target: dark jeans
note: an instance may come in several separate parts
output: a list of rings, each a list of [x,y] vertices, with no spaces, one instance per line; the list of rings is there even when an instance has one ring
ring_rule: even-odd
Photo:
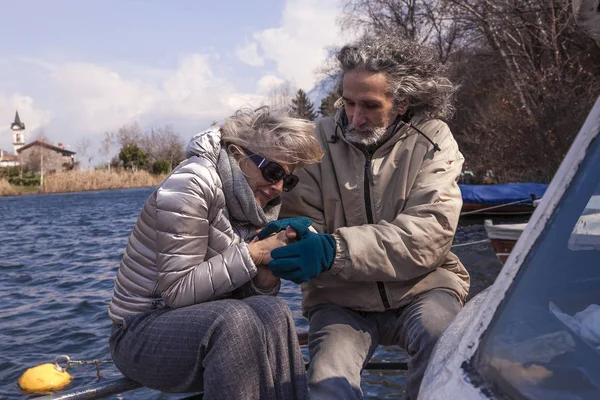
[[[310,399],[317,400],[342,399],[347,400],[363,398],[360,383],[362,369],[368,362],[378,345],[398,345],[409,354],[406,399],[416,400],[426,367],[431,353],[438,339],[460,310],[461,305],[455,296],[444,290],[432,290],[418,296],[408,305],[400,309],[383,312],[360,312],[333,305],[320,306],[310,313],[309,343],[310,365],[308,373]]]
[[[116,325],[110,337],[110,347],[115,364],[125,376],[150,388],[165,392],[180,393],[204,391],[204,399],[307,399],[307,384],[304,361],[300,350],[290,309],[282,300],[268,296],[255,296],[240,300],[230,299],[204,303],[181,308],[156,310],[126,318],[123,325]]]

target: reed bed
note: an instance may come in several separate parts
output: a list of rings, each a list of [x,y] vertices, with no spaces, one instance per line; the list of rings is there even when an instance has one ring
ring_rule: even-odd
[[[42,193],[56,193],[116,189],[140,187],[149,187],[159,185],[166,177],[166,175],[155,175],[151,174],[146,171],[140,171],[132,172],[128,171],[110,172],[106,170],[84,171],[78,170],[57,173],[45,176]]]
[[[17,194],[17,192],[13,186],[9,183],[7,179],[1,178],[0,179],[0,196],[9,196]]]

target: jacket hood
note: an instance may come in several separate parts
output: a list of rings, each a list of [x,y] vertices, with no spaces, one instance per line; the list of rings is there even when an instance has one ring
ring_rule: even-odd
[[[221,147],[221,133],[219,127],[213,127],[204,131],[194,135],[186,147],[186,157],[189,158],[193,156],[202,156],[207,158],[216,163]]]

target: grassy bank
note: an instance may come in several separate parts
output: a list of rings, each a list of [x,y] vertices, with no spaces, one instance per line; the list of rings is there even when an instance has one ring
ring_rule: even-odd
[[[153,175],[145,171],[130,172],[126,171],[114,172],[109,172],[105,170],[99,170],[95,171],[72,171],[57,173],[45,176],[43,188],[37,186],[31,187],[12,185],[5,179],[0,179],[0,196],[6,196],[30,194],[35,193],[55,193],[72,192],[114,189],[155,186],[159,184],[165,179],[166,175]]]
[[[8,196],[17,194],[15,187],[9,184],[7,180],[8,179],[1,178],[0,181],[0,196]]]

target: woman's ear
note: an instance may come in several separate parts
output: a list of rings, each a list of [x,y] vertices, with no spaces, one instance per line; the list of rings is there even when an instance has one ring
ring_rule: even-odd
[[[237,162],[238,161],[244,156],[244,155],[243,151],[240,148],[240,147],[234,144],[228,144],[227,147],[228,151],[233,155]]]

